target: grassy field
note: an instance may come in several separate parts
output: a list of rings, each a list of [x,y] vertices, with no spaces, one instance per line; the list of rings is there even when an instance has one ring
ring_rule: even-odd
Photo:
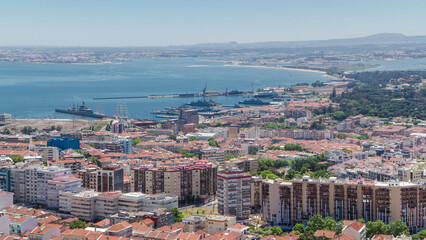
[[[218,208],[214,209],[214,213],[212,208],[192,208],[190,209],[186,209],[182,211],[182,212],[185,217],[191,215],[201,215],[208,216],[206,215],[216,214],[218,213],[217,209]]]

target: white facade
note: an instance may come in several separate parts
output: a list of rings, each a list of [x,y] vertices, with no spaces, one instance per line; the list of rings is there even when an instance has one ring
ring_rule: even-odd
[[[96,198],[99,194],[98,192],[90,191],[85,191],[76,194],[71,197],[71,214],[85,221],[92,221],[95,219],[96,215]]]
[[[101,193],[97,196],[96,201],[96,216],[102,218],[109,218],[110,216],[119,212],[119,204],[118,204],[121,193],[119,192],[104,192],[106,193]]]
[[[14,192],[15,196],[15,201],[18,202],[24,202],[25,200],[25,169],[19,168],[11,168],[10,171],[10,187],[11,192]],[[19,165],[18,163],[14,166]]]
[[[166,194],[156,194],[152,195],[144,194],[137,192],[132,192],[123,194],[119,199],[119,210],[129,212],[137,212],[141,211],[146,212],[150,212],[155,210],[159,208],[164,208],[168,210],[172,208],[178,208],[178,197],[174,195]]]
[[[164,208],[168,210],[169,210],[173,208],[178,208],[178,197],[174,195],[164,194],[156,194],[154,195],[149,195],[145,198],[143,200],[143,211],[148,212],[154,211],[155,210],[159,208]]]
[[[122,195],[119,199],[119,209],[120,211],[133,212],[137,212],[142,211],[142,204],[143,199],[148,195],[138,192],[130,192],[132,193],[128,193],[122,194]]]
[[[60,191],[59,194],[59,211],[65,213],[71,213],[71,198],[76,194],[80,192],[81,191]]]
[[[43,147],[41,148],[40,148],[39,152],[42,157],[43,160],[46,161],[58,160],[60,159],[59,154],[59,149],[56,147]]]
[[[9,217],[8,215],[4,215],[0,217],[0,236],[5,236],[10,235],[10,228],[9,224],[10,222]]]
[[[2,210],[8,208],[13,205],[13,196],[14,194],[10,192],[0,191],[0,210]]]
[[[10,178],[11,190],[15,195],[15,202],[35,203],[42,204],[47,204],[48,200],[48,181],[62,177],[71,177],[71,170],[54,166],[50,167],[45,167],[41,165],[33,165],[23,169],[22,165],[18,165],[18,166],[10,170]]]
[[[233,169],[228,171],[223,171],[218,174],[218,187],[217,191],[218,203],[218,210],[220,214],[226,215],[230,215],[235,216],[240,219],[245,219],[249,217],[251,206],[251,190],[250,185],[251,179],[251,175],[242,171],[238,169]]]
[[[43,168],[39,168],[35,170],[36,176],[35,186],[36,193],[37,199],[36,197],[36,202],[40,204],[46,204],[48,201],[48,192],[49,186],[48,181],[51,180],[62,178],[70,178],[71,176],[71,169],[57,167],[55,166],[50,166],[52,167]]]
[[[77,190],[81,188],[82,180],[78,178],[63,177],[58,179],[50,180],[48,182],[48,192],[47,196],[48,196],[47,204],[48,208],[52,208],[57,209],[59,208],[59,204],[60,192],[68,191]]]
[[[60,237],[60,232],[59,228],[51,227],[45,226],[47,225],[41,225],[43,226],[39,226],[32,230],[29,235],[29,240],[47,240],[51,239],[56,236],[56,237]]]

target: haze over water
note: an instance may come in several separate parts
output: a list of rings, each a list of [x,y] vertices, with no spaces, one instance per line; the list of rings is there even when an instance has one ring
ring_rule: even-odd
[[[225,67],[224,63],[194,59],[137,59],[132,61],[119,64],[102,64],[98,65],[17,63],[0,62],[0,112],[12,113],[14,118],[70,118],[71,115],[55,114],[55,108],[64,108],[85,101],[87,105],[95,110],[99,110],[108,115],[113,115],[115,105],[119,102],[126,104],[131,117],[150,118],[154,117],[150,112],[172,106],[177,106],[191,101],[197,98],[165,98],[143,99],[93,100],[94,97],[133,96],[164,94],[192,93],[201,91],[207,81],[209,90],[225,91],[226,86],[229,91],[236,89],[241,90],[251,90],[252,82],[255,89],[263,87],[288,86],[304,82],[326,81],[330,79],[320,73],[306,72],[290,70],[243,67]],[[221,96],[212,98],[219,103],[230,105],[237,103],[242,97],[231,97]],[[418,64],[425,66],[425,60],[421,60]]]

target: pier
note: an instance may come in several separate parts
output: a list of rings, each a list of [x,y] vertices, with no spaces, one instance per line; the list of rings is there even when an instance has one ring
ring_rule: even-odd
[[[150,98],[169,98],[184,97],[188,97],[186,96],[182,96],[179,94],[167,94],[161,95],[161,94],[159,95],[154,95],[136,96],[126,96],[108,97],[94,97],[93,100],[105,100],[122,99],[133,99]],[[194,96],[196,96],[195,93]]]
[[[106,97],[94,97],[93,100],[105,100],[124,99],[132,99],[153,98],[175,98],[180,97],[185,98],[198,97],[202,96],[198,93],[187,93],[183,94],[162,94],[154,95],[134,96],[126,96]],[[243,92],[240,94],[231,94],[227,92],[218,92],[214,94],[206,94],[206,97],[219,96],[229,96],[244,95],[249,93],[247,92]]]
[[[121,96],[119,97],[94,97],[93,100],[104,100],[119,99],[128,99],[143,98],[147,98],[150,96]]]

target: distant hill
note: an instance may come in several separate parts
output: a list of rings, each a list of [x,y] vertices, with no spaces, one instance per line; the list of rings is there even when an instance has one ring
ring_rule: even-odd
[[[406,44],[426,44],[426,36],[407,36],[403,34],[397,33],[381,33],[363,37],[354,38],[338,39],[321,40],[303,41],[284,41],[266,42],[248,43],[240,44],[236,42],[222,43],[211,43],[191,45],[183,46],[178,46],[181,48],[228,48],[235,49],[258,48],[280,48],[303,47],[321,47],[344,46],[371,45],[383,45]]]

